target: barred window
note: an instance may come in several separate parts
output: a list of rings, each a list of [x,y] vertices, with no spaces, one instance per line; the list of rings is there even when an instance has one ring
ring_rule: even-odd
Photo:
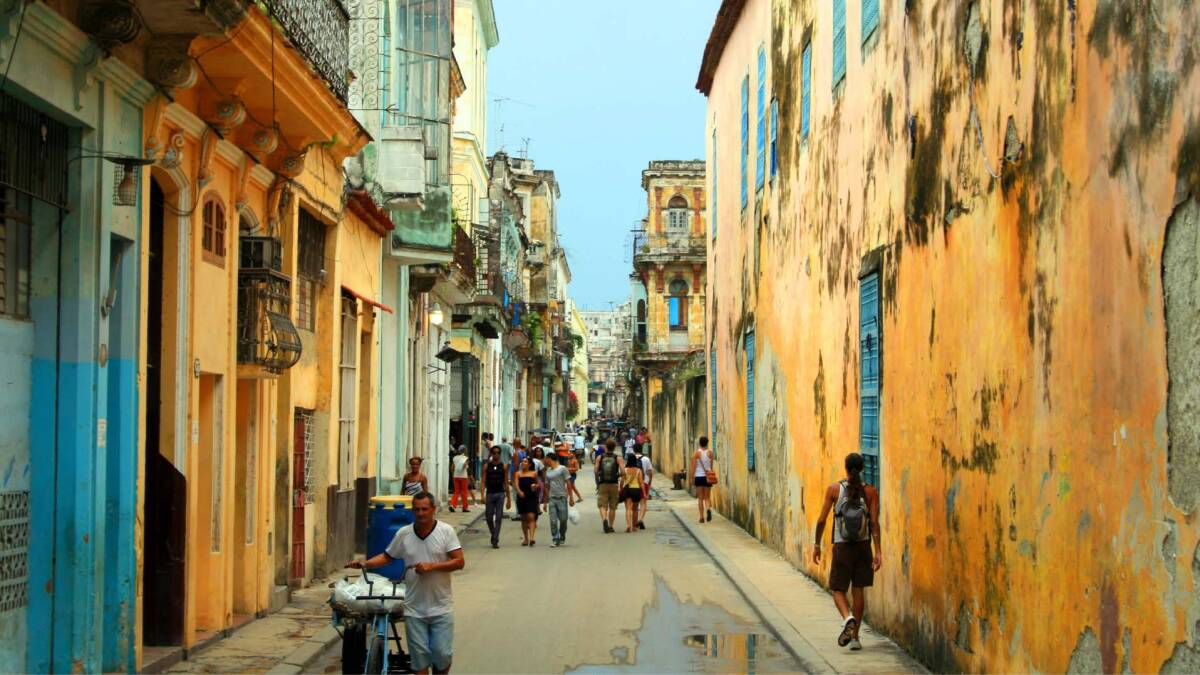
[[[2,188],[0,192],[0,315],[26,319],[29,315],[31,242],[30,197],[11,189]]]
[[[225,242],[227,229],[224,207],[217,197],[209,195],[204,202],[203,213],[202,248],[205,260],[223,266],[226,248]]]
[[[308,211],[301,209],[299,213],[298,242],[297,299],[297,324],[299,328],[310,331],[315,331],[317,288],[324,270],[325,246],[325,225]]]

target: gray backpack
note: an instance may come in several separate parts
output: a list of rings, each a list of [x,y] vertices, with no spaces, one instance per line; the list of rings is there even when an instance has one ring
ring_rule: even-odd
[[[841,540],[845,542],[856,542],[867,541],[870,537],[870,517],[864,489],[860,498],[850,499],[847,481],[840,481],[841,493],[839,500],[839,506],[835,513],[836,525]]]

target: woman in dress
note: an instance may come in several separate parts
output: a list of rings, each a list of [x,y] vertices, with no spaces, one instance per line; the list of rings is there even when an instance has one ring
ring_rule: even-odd
[[[523,537],[522,546],[535,546],[536,525],[540,510],[538,494],[535,489],[538,481],[538,474],[532,457],[527,456],[522,460],[517,473],[517,509],[522,521],[522,533]]]
[[[619,483],[619,493],[624,502],[627,522],[626,532],[633,532],[637,521],[640,502],[643,495],[642,484],[644,480],[643,470],[641,464],[633,453],[626,454],[625,469]]]
[[[409,461],[410,471],[403,476],[403,481],[402,494],[406,495],[413,496],[422,492],[428,492],[428,479],[420,470],[423,461],[421,457],[412,457]]]

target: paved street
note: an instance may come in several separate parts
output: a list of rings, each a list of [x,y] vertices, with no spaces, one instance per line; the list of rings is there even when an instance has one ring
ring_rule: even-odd
[[[455,576],[456,630],[454,671],[460,673],[557,673],[796,672],[806,670],[858,672],[895,672],[920,668],[890,642],[864,629],[865,651],[852,654],[833,645],[834,611],[826,594],[752,539],[736,540],[737,528],[720,518],[705,526],[702,535],[711,545],[736,551],[735,575],[749,573],[771,580],[797,613],[782,619],[782,625],[805,652],[806,663],[797,662],[721,568],[673,513],[674,508],[688,509],[692,504],[685,493],[661,489],[657,494],[675,501],[654,500],[643,532],[602,534],[591,484],[583,485],[582,524],[569,529],[567,546],[552,550],[544,516],[535,549],[521,548],[519,525],[506,520],[500,549],[492,550],[482,520],[462,535],[468,566]],[[315,672],[338,672],[339,644],[334,644],[304,670]],[[758,592],[762,610],[779,613],[772,601]],[[794,630],[801,625],[808,632],[802,636]]]

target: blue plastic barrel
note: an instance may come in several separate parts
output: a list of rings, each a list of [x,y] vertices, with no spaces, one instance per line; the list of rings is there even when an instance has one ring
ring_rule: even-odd
[[[412,496],[375,496],[370,499],[367,551],[368,557],[372,557],[383,552],[399,529],[414,522],[414,516],[411,506]],[[396,581],[403,580],[405,569],[404,560],[396,560],[374,572]]]

